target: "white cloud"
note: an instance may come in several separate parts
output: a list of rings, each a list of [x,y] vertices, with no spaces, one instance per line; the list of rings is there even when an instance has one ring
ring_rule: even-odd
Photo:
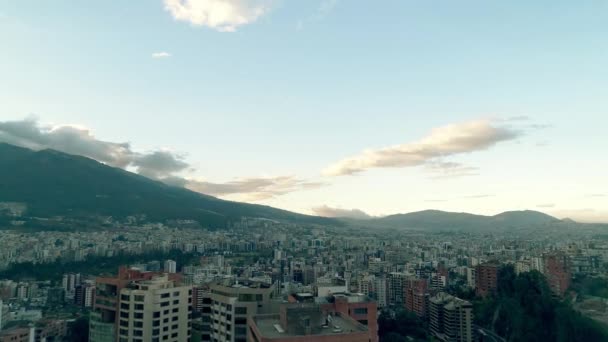
[[[523,133],[506,126],[501,126],[490,120],[477,120],[463,123],[449,125],[433,129],[429,135],[418,141],[377,149],[365,150],[358,155],[344,159],[330,166],[323,173],[330,176],[351,175],[375,168],[397,168],[427,165],[431,168],[456,171],[459,173],[470,174],[474,172],[474,168],[468,168],[459,164],[442,162],[441,158],[459,154],[472,152],[487,149],[500,142],[515,139]]]
[[[280,176],[274,177],[243,178],[223,183],[217,183],[192,179],[175,178],[167,179],[166,182],[170,184],[182,186],[191,190],[215,196],[254,202],[269,199],[289,193],[298,191],[318,188],[326,184],[298,178],[294,176]]]
[[[238,27],[252,23],[268,12],[276,0],[164,0],[165,9],[177,20],[185,21],[197,26],[205,26],[221,32],[234,32]]]
[[[164,58],[168,58],[172,56],[170,53],[163,51],[159,52],[155,52],[151,54],[152,58],[159,59]]]
[[[313,213],[318,216],[329,217],[347,218],[360,219],[368,219],[372,218],[370,215],[359,209],[347,209],[335,208],[325,205],[321,206],[312,208]]]

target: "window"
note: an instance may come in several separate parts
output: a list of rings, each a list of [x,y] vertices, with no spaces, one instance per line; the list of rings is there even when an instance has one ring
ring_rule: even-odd
[[[163,302],[161,303],[161,307],[164,307],[169,306],[170,303],[167,301],[168,302]]]
[[[172,321],[176,321],[180,318],[178,316],[174,316],[173,318],[172,316]]]
[[[163,313],[164,315],[168,315],[169,314],[169,310],[164,310]]]
[[[129,313],[127,312],[121,312],[120,315],[121,318],[129,318]]]
[[[173,309],[172,310],[173,313],[178,313],[179,312],[179,308],[175,308]]]
[[[128,321],[120,320],[120,326],[123,327],[128,327],[129,324]]]
[[[160,312],[156,311],[158,312],[154,312],[153,314],[153,318],[159,318],[160,316]]]
[[[145,297],[143,296],[145,295],[135,295],[134,297],[134,301],[139,302],[143,302]]]
[[[227,310],[232,311],[232,305],[230,304],[227,305]]]
[[[134,327],[138,328],[142,328],[143,326],[143,322],[141,321],[134,321]]]
[[[123,309],[128,310],[129,308],[129,304],[127,303],[121,303],[121,307],[120,305],[121,309]]]
[[[178,336],[178,333],[176,332],[174,333],[173,334],[172,332],[171,337],[174,338]]]
[[[169,322],[169,318],[164,318],[163,321],[164,323],[168,323]]]
[[[135,329],[137,330],[134,330],[134,336],[143,336],[143,331],[139,329]]]
[[[120,335],[128,336],[128,330],[126,329],[120,329],[119,331]]]
[[[153,320],[153,326],[155,327],[160,326],[160,322],[159,320],[155,320],[154,322]]]
[[[366,315],[368,312],[367,308],[355,308],[354,310],[354,314],[357,315]]]
[[[236,307],[235,309],[235,313],[239,315],[243,315],[247,314],[247,307]]]
[[[170,297],[170,293],[163,293],[162,295],[161,293],[161,298],[166,298]]]
[[[144,305],[142,304],[135,304],[135,310],[144,310]]]
[[[368,320],[359,320],[358,322],[364,325],[368,325]]]
[[[152,334],[153,335],[155,336],[160,334],[160,329],[153,329]]]
[[[174,297],[179,296],[180,292],[176,291],[177,292],[173,292],[173,295]]]
[[[138,312],[134,313],[134,318],[137,319],[143,319],[143,315],[144,317],[143,313],[136,313]]]
[[[123,301],[128,301],[130,300],[130,296],[125,294],[122,294],[120,298],[122,302]]]
[[[174,300],[173,303],[175,305],[179,304],[179,300]]]
[[[171,329],[173,330],[177,330],[178,329],[178,325],[177,324],[173,324],[175,325],[172,325]]]
[[[246,325],[247,323],[247,319],[245,318],[236,318],[235,320],[235,324],[238,325]]]

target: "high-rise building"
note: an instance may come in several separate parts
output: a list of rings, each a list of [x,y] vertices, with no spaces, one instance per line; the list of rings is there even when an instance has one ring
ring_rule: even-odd
[[[177,265],[175,261],[171,260],[166,260],[164,264],[164,272],[169,273],[176,273],[177,269]]]
[[[169,279],[168,274],[156,276],[149,280],[144,280],[131,283],[120,291],[120,311],[118,329],[118,341],[149,341],[153,342],[166,341],[178,342],[190,340],[190,323],[192,316],[192,308],[191,299],[192,291],[190,286],[180,286],[174,281]]]
[[[570,270],[570,265],[568,256],[562,253],[552,253],[544,256],[544,273],[550,288],[556,295],[563,296],[569,287],[570,285],[572,276]]]
[[[74,303],[79,306],[89,308],[93,306],[94,302],[95,291],[95,287],[94,283],[89,281],[85,281],[85,282],[81,284],[76,286],[75,290]]]
[[[241,342],[247,342],[247,318],[252,315],[272,312],[271,300],[275,297],[277,285],[245,280],[238,280],[231,278],[209,285],[209,292],[203,295],[199,292],[198,296],[203,296],[202,320],[204,329],[210,329],[201,331],[202,341]]]
[[[475,288],[476,294],[482,297],[486,297],[491,294],[494,293],[497,287],[497,279],[498,275],[499,265],[495,263],[484,263],[476,266],[475,277]]]
[[[405,305],[406,309],[410,311],[415,313],[419,317],[426,317],[428,313],[429,298],[428,281],[425,279],[411,279],[406,281],[405,290]]]
[[[121,267],[116,277],[98,277],[96,280],[96,290],[94,300],[93,310],[91,314],[89,329],[89,342],[112,342],[117,341],[118,328],[120,312],[120,292],[130,284],[145,280],[149,280],[162,273],[150,272],[142,272],[138,270]],[[169,274],[169,280],[173,281],[178,285],[181,281],[181,274]]]
[[[441,292],[429,299],[429,325],[432,335],[441,341],[450,342],[473,342],[473,331],[472,327],[473,321],[473,307],[471,303],[443,292]]]
[[[387,277],[388,295],[388,304],[393,305],[403,304],[405,301],[404,296],[405,282],[409,275],[405,273],[399,272],[390,272]]]

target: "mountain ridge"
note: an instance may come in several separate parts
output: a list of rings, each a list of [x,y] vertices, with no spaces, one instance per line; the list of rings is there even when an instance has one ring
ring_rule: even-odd
[[[306,224],[341,225],[338,220],[295,213],[262,205],[228,201],[182,188],[171,186],[119,168],[115,168],[86,157],[68,154],[50,149],[36,151],[0,142],[0,202],[26,203],[28,216],[43,217],[62,216],[76,218],[84,218],[88,216],[109,216],[121,218],[131,216],[145,215],[149,220],[160,222],[170,220],[194,220],[207,227],[226,227],[229,222],[237,221],[244,217],[260,218]]]

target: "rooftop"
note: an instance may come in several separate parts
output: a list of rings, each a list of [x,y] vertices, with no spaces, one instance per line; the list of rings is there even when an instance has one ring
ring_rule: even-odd
[[[332,316],[330,324],[311,324],[310,329],[310,335],[314,336],[347,334],[367,331],[367,328],[363,325],[349,318],[344,318],[339,315]],[[291,332],[281,326],[280,315],[276,314],[271,315],[259,315],[254,317],[255,323],[261,335],[266,338],[274,338],[287,337],[304,336],[308,334],[297,332]],[[294,317],[290,317],[292,320]]]

